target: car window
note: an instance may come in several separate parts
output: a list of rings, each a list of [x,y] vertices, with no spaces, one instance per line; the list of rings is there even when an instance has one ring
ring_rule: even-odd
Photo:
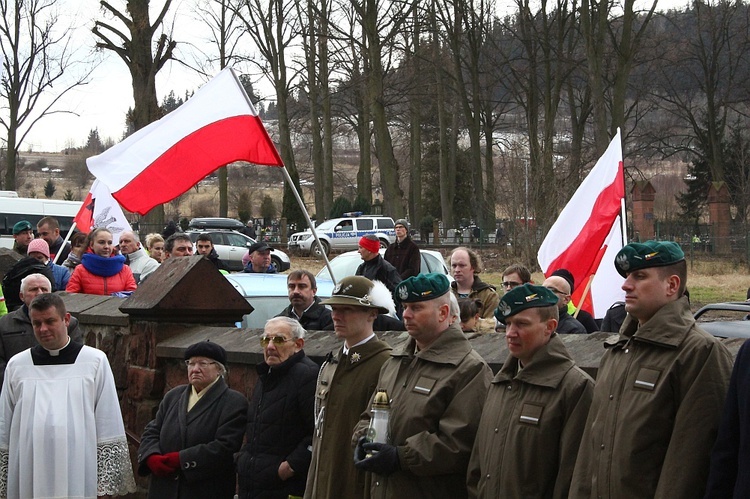
[[[393,220],[389,218],[378,218],[377,221],[378,225],[378,229],[382,230],[385,229],[394,229],[395,225]]]
[[[439,271],[435,264],[434,260],[431,255],[425,253],[421,253],[421,273],[431,273]]]
[[[227,240],[229,245],[237,247],[246,247],[248,243],[251,243],[250,239],[242,236],[243,235],[233,233],[223,234]]]
[[[351,220],[343,220],[345,221],[341,221],[338,225],[337,224],[334,230],[337,232],[341,231],[341,232],[345,231],[349,232],[354,230],[353,227],[353,221]]]
[[[374,220],[372,219],[359,219],[355,222],[357,222],[357,230],[360,231],[368,231],[373,230],[374,226]]]
[[[226,241],[224,237],[224,233],[220,232],[211,232],[209,234],[214,245],[227,245]]]

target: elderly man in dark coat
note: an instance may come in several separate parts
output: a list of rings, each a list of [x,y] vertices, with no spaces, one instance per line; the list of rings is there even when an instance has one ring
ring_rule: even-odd
[[[189,384],[176,387],[166,394],[160,405],[155,418],[145,427],[138,453],[139,475],[152,475],[148,497],[153,499],[172,498],[198,498],[232,499],[235,493],[236,481],[232,457],[241,447],[247,419],[248,403],[243,395],[229,388],[224,380],[227,359],[225,350],[217,344],[209,341],[203,341],[186,348],[185,355]]]
[[[255,387],[249,411],[246,436],[247,442],[237,459],[240,499],[286,499],[291,496],[300,496],[304,494],[308,468],[312,457],[311,450],[314,421],[314,397],[318,366],[306,356],[303,349],[305,332],[299,322],[288,317],[276,317],[267,321],[260,343],[264,350],[264,361],[256,367],[260,379]]]

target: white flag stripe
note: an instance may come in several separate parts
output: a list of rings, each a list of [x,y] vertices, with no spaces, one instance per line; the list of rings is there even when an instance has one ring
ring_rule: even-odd
[[[620,217],[618,216],[607,239],[608,246],[606,250],[596,274],[592,282],[591,291],[592,300],[594,308],[594,317],[600,318],[604,317],[607,311],[612,304],[618,301],[624,301],[625,294],[621,287],[624,280],[616,270],[614,263],[615,257],[621,248],[623,239],[622,234]]]
[[[113,239],[113,244],[118,246],[119,242],[120,234],[125,231],[133,231],[119,204],[112,196],[106,185],[98,180],[95,180],[91,188],[92,197],[94,201],[93,219],[94,227],[105,227],[111,232]]]
[[[538,253],[538,260],[544,273],[550,264],[564,251],[572,244],[583,228],[592,212],[599,193],[614,182],[618,173],[618,166],[622,159],[620,134],[619,130],[605,152],[576,191],[558,217],[558,221],[562,220],[566,223],[555,223],[546,235]]]
[[[217,121],[235,116],[248,115],[257,116],[257,112],[246,97],[230,68],[226,68],[202,87],[180,107],[159,120],[141,129],[121,142],[101,154],[87,159],[87,167],[95,177],[99,177],[99,170],[105,167],[107,182],[112,192],[117,192],[177,142],[199,129]],[[158,129],[160,133],[153,133]]]

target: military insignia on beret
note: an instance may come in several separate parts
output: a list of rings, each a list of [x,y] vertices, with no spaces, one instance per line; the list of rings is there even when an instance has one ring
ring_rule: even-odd
[[[360,361],[361,359],[361,354],[357,352],[355,352],[350,355],[350,363],[356,363]]]
[[[525,297],[525,301],[528,302],[539,299],[539,298],[538,294],[534,293]]]
[[[659,252],[653,252],[648,254],[647,254],[642,257],[646,260],[649,260],[659,255]]]
[[[401,286],[399,286],[398,291],[397,289],[399,300],[403,301],[407,299],[409,294],[408,287],[405,285]]]
[[[508,316],[511,312],[511,307],[504,301],[499,304],[498,309],[502,315],[503,316]]]
[[[616,264],[623,272],[627,272],[630,266],[628,257],[624,254],[620,254],[620,255],[616,257]]]

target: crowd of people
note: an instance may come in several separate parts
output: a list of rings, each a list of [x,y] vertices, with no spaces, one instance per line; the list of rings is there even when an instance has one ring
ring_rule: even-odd
[[[596,381],[574,363],[561,334],[583,334],[599,330],[598,322],[569,303],[576,282],[566,269],[556,269],[540,284],[534,284],[528,269],[516,263],[503,271],[502,293],[481,279],[482,261],[471,248],[457,247],[448,258],[452,281],[442,273],[422,273],[418,247],[408,237],[408,221],[396,221],[397,240],[380,256],[380,242],[366,236],[359,241],[362,263],[354,275],[338,280],[329,299],[318,298],[315,275],[301,268],[287,274],[289,305],[268,321],[259,339],[264,361],[256,366],[258,378],[250,400],[227,385],[227,352],[218,344],[204,340],[185,349],[187,383],[168,391],[142,435],[136,471],[149,478],[149,498],[279,498],[714,497],[750,496],[750,479],[746,472],[750,397],[747,344],[740,350],[736,363],[722,342],[698,328],[689,307],[685,255],[676,243],[660,241],[627,244],[612,263],[624,279],[625,303],[606,321],[612,334],[604,343]],[[83,345],[77,325],[55,291],[58,278],[51,267],[50,276],[34,272],[20,281],[21,306],[0,320],[0,464],[0,497],[89,497],[129,493],[135,487],[110,368],[102,353]],[[122,233],[116,257],[110,232],[99,228],[69,250],[57,242],[54,225],[47,222],[47,239],[17,238],[18,247],[46,269],[58,252],[76,260],[66,290],[112,294],[131,291],[158,267],[159,259],[193,255],[193,242],[178,231],[166,238],[146,237],[146,251],[133,233]],[[508,349],[508,357],[495,375],[468,339],[495,330]],[[341,343],[319,366],[305,355],[306,333],[313,330],[332,330]],[[261,242],[249,248],[246,272],[275,273],[269,254],[272,248]],[[385,330],[406,330],[407,341],[395,351],[375,333]],[[197,239],[196,249],[223,271],[209,238]],[[67,421],[88,421],[83,432]]]

